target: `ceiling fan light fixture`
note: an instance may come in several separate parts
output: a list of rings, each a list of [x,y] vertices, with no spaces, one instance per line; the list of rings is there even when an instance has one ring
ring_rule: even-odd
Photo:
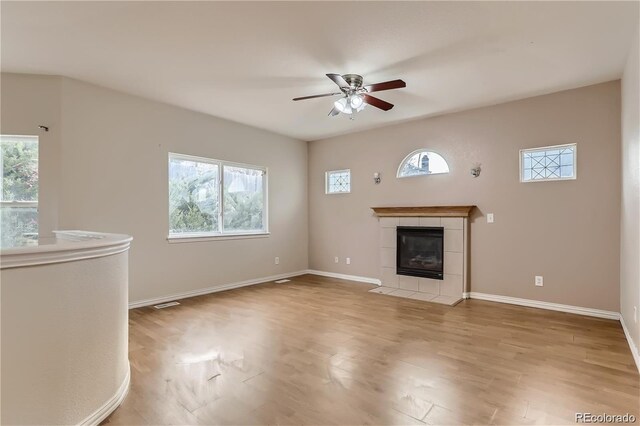
[[[347,97],[344,97],[334,102],[334,106],[339,112],[347,114],[351,114],[352,113],[352,109],[350,104],[348,101]]]
[[[360,94],[355,94],[350,97],[350,107],[359,111],[360,107],[364,104],[363,98]]]

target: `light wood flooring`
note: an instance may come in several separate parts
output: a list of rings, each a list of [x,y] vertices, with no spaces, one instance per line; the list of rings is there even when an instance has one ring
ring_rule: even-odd
[[[616,321],[467,299],[454,307],[367,292],[374,286],[304,274],[285,284],[269,283],[183,300],[181,305],[162,310],[143,308],[130,311],[130,357],[132,377],[131,389],[123,404],[103,423],[109,424],[286,424],[343,425],[372,424],[575,424],[574,412],[621,414],[632,413],[639,419],[639,376],[622,330]]]

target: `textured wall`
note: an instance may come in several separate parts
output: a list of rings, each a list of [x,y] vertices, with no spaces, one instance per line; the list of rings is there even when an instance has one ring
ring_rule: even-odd
[[[354,134],[311,142],[309,146],[310,268],[314,269],[370,277],[378,277],[378,226],[370,206],[460,205],[475,204],[479,208],[470,225],[470,291],[619,311],[620,135],[620,82],[606,83],[508,103],[396,125]],[[577,181],[519,183],[519,149],[559,144],[578,143]],[[443,155],[449,162],[451,174],[396,179],[396,170],[404,156],[417,148],[429,148]],[[352,190],[350,194],[324,195],[324,171],[345,168],[352,170]],[[482,163],[482,175],[475,179],[469,173],[476,163]],[[544,287],[534,287],[534,275],[544,275]],[[375,186],[372,176],[374,172],[382,172],[382,183]],[[495,224],[486,224],[485,213],[495,213]],[[351,257],[351,265],[344,264],[344,257]],[[371,108],[366,114],[383,114]],[[334,256],[340,256],[340,264],[334,264]]]
[[[2,424],[78,424],[98,409],[113,396],[120,387],[129,371],[128,354],[128,307],[127,303],[128,251],[118,254],[92,259],[2,270],[1,298],[2,366]]]
[[[44,173],[41,177],[40,214],[56,220],[52,227],[128,234],[134,237],[131,252],[130,283],[130,301],[134,302],[306,269],[308,265],[307,186],[307,143],[273,133],[70,79],[10,74],[2,74],[2,131],[9,129],[16,133],[28,132],[42,122],[50,123],[59,136],[51,150],[43,146],[53,136],[45,135],[41,141],[40,168],[59,173],[50,182]],[[169,244],[166,239],[168,232],[168,152],[173,152],[265,166],[269,168],[269,236],[265,238]],[[39,106],[47,92],[39,86],[58,91],[51,108],[42,111]],[[275,256],[280,257],[280,265],[273,264]],[[20,110],[12,110],[15,103],[21,105]]]

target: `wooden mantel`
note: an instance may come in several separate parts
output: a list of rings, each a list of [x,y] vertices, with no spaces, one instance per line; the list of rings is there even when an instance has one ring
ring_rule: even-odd
[[[427,206],[405,207],[372,207],[376,215],[380,217],[468,217],[472,211],[476,206]]]

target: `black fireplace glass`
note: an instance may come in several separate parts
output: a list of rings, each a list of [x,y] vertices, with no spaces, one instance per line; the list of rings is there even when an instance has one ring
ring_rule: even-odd
[[[397,227],[397,265],[396,273],[400,275],[405,275],[430,278],[443,280],[443,241],[444,227]]]

